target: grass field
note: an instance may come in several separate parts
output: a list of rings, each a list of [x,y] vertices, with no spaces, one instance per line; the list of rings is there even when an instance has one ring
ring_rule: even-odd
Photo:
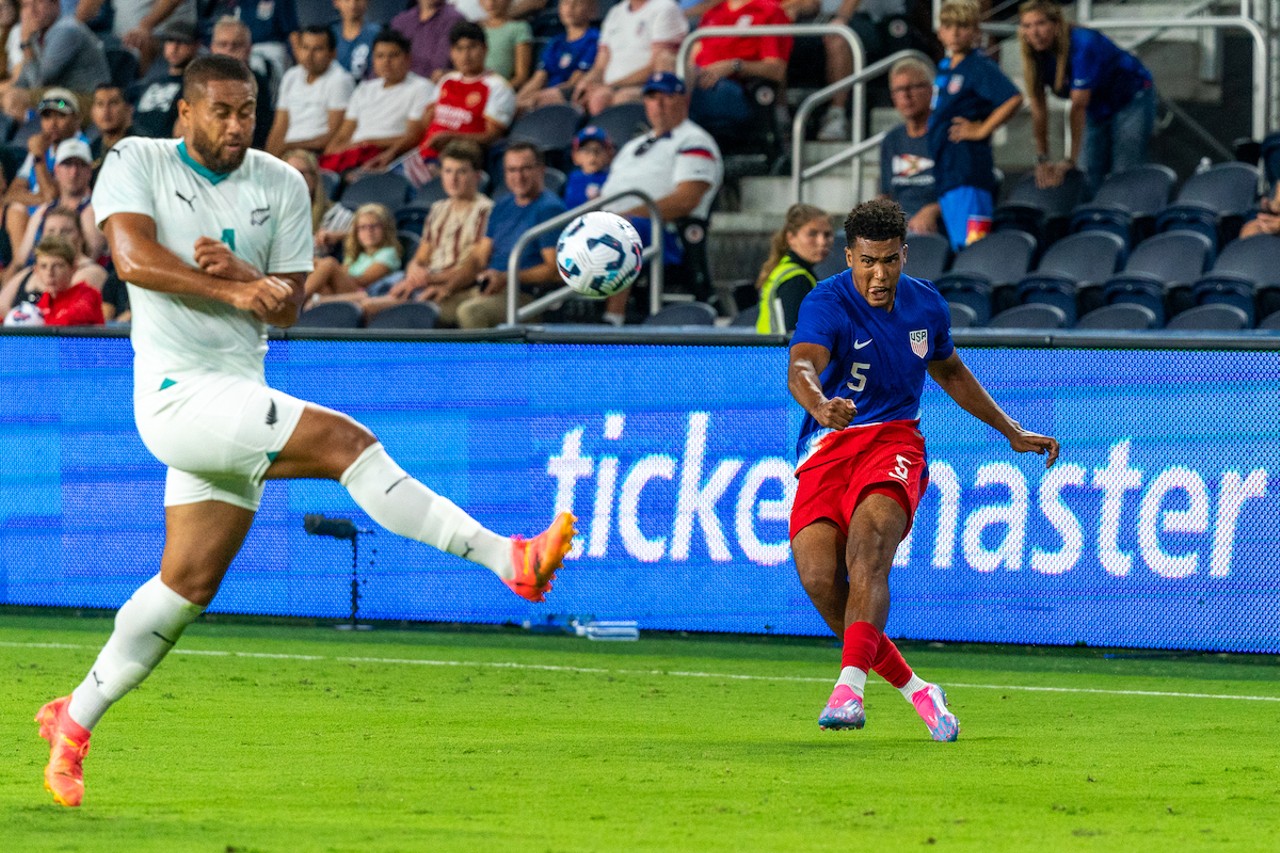
[[[955,744],[934,744],[908,704],[875,677],[868,690],[868,728],[858,732],[822,732],[815,723],[839,664],[833,643],[805,640],[647,636],[637,643],[603,643],[515,631],[379,630],[352,635],[326,627],[198,623],[146,684],[112,710],[95,732],[82,809],[55,807],[40,783],[48,751],[31,719],[38,705],[78,683],[110,629],[108,619],[0,614],[0,660],[7,688],[0,702],[0,836],[5,851],[552,851],[1057,850],[1274,849],[1280,828],[1280,666],[1274,658],[1107,656],[1095,651],[908,645],[903,652],[923,676],[944,684],[963,728]]]

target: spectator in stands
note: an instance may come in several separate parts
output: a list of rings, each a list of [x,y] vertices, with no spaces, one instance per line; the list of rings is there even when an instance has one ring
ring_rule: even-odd
[[[358,82],[364,80],[371,68],[371,60],[374,40],[381,29],[380,23],[366,21],[366,16],[369,0],[332,0],[341,20],[331,25],[336,41],[336,61]]]
[[[178,101],[181,96],[183,71],[195,57],[199,48],[194,27],[183,23],[171,23],[156,32],[163,43],[163,58],[168,68],[165,75],[133,83],[126,94],[134,110],[133,120],[134,132],[141,137],[168,138],[175,136],[178,117]]]
[[[81,117],[78,101],[73,93],[66,89],[52,88],[47,90],[37,106],[41,130],[27,139],[28,154],[2,198],[6,206],[5,227],[11,246],[19,245],[30,215],[38,205],[57,200],[59,190],[54,175],[58,145],[65,140],[78,139],[88,146],[88,139],[80,130]]]
[[[309,306],[333,297],[344,299],[354,292],[366,290],[370,285],[400,269],[402,265],[401,250],[395,227],[395,221],[387,207],[377,203],[368,203],[360,206],[355,212],[353,225],[344,242],[344,255],[341,261],[333,257],[317,258],[313,271],[306,277],[305,292]]]
[[[214,24],[210,44],[210,54],[225,55],[238,59],[246,65],[250,64],[253,44],[248,26],[236,18],[224,16]],[[261,149],[265,147],[274,117],[274,90],[267,75],[253,69],[257,86],[256,119],[252,147]]]
[[[688,118],[689,100],[684,83],[671,72],[659,72],[652,75],[643,87],[645,112],[651,127],[649,132],[626,143],[614,158],[608,179],[600,191],[606,195],[631,190],[641,190],[654,199],[667,230],[663,236],[665,261],[671,265],[683,261],[683,250],[676,228],[676,221],[685,217],[708,218],[713,201],[723,179],[723,166],[717,145],[709,134]],[[651,239],[647,208],[629,199],[610,207],[633,221],[647,245]],[[604,316],[606,322],[616,325],[624,324],[628,290],[609,297]]]
[[[574,87],[573,101],[586,109],[590,115],[596,115],[610,106],[640,99],[645,82],[655,73],[673,70],[677,48],[689,30],[686,19],[674,0],[623,0],[609,10],[603,20],[595,64]]]
[[[207,21],[216,21],[229,16],[242,22],[248,28],[253,62],[247,63],[276,83],[280,81],[285,70],[292,62],[290,52],[297,48],[297,34],[300,29],[294,3],[289,0],[211,0],[202,11],[202,18]],[[212,41],[212,28],[206,23],[201,39]]]
[[[91,123],[99,133],[90,144],[93,160],[92,166],[95,179],[103,159],[113,146],[122,139],[132,135],[133,108],[127,101],[123,90],[115,83],[105,83],[94,90],[90,113]]]
[[[904,121],[888,131],[880,147],[881,194],[898,202],[907,217],[909,233],[939,233],[940,209],[937,199],[935,179],[927,134],[935,68],[916,58],[905,58],[893,64],[889,74],[890,93],[894,107]]]
[[[54,207],[43,215],[44,229],[38,243],[46,237],[59,237],[71,244],[76,253],[72,278],[72,285],[83,284],[103,292],[107,278],[106,270],[96,261],[86,253],[80,215],[72,208]],[[29,256],[24,263],[11,270],[0,292],[0,313],[7,312],[15,305],[25,301],[38,301],[40,293],[32,276],[34,264]],[[31,255],[34,247],[27,247],[27,256]]]
[[[691,53],[696,81],[691,99],[690,118],[717,138],[726,139],[743,134],[748,129],[754,115],[751,97],[746,88],[749,81],[764,81],[777,87],[784,86],[792,42],[787,36],[733,38],[727,37],[705,38],[695,43]],[[721,0],[702,16],[700,26],[748,26],[791,23],[776,0]]]
[[[417,7],[405,11],[392,18],[389,26],[410,41],[410,68],[416,74],[435,82],[449,69],[451,54],[450,34],[454,27],[465,19],[457,9],[443,0],[418,0]]]
[[[450,56],[455,70],[441,77],[434,102],[426,110],[422,120],[427,126],[417,152],[433,173],[437,170],[438,151],[453,140],[470,139],[485,148],[505,134],[515,114],[515,95],[513,89],[502,76],[485,69],[486,47],[486,33],[480,25],[462,20],[450,32]]]
[[[73,273],[77,253],[70,243],[61,237],[47,236],[35,248],[35,263],[32,278],[36,289],[43,294],[36,304],[47,326],[103,325],[105,321],[100,291],[83,282],[73,284]]]
[[[341,126],[327,145],[319,163],[323,168],[343,174],[360,166],[369,171],[379,171],[388,167],[398,154],[409,150],[421,140],[424,126],[422,118],[435,93],[434,84],[409,70],[409,41],[397,31],[386,29],[374,41],[373,60],[375,78],[360,83],[353,92]]]
[[[366,318],[371,318],[387,308],[412,300],[434,302],[438,308],[438,325],[452,327],[458,325],[457,308],[462,301],[475,295],[476,267],[467,263],[473,248],[484,236],[494,202],[479,192],[479,176],[483,163],[483,153],[479,146],[468,140],[457,140],[444,147],[440,155],[441,183],[447,197],[434,203],[427,218],[416,252],[405,268],[405,276],[391,288],[387,295],[362,300]]]
[[[72,14],[62,15],[59,0],[24,0],[18,47],[21,52],[21,67],[11,86],[28,93],[54,86],[71,90],[86,103],[91,92],[100,84],[107,82],[110,76],[102,44],[93,32]]]
[[[1019,36],[1022,47],[1026,88],[1029,95],[1037,153],[1036,184],[1044,188],[1060,184],[1068,170],[1080,164],[1092,189],[1096,190],[1107,175],[1147,163],[1148,144],[1154,127],[1156,96],[1152,75],[1136,56],[1121,49],[1100,32],[1066,22],[1060,6],[1050,0],[1029,0],[1019,7]],[[1049,157],[1046,88],[1059,97],[1070,98],[1071,151],[1064,160],[1054,162]]]
[[[1246,238],[1261,234],[1267,234],[1276,235],[1280,234],[1280,182],[1278,182],[1271,197],[1260,199],[1259,208],[1254,218],[1244,223],[1239,234],[1240,239]]]
[[[334,61],[336,44],[331,30],[323,26],[309,26],[299,34],[297,54],[300,63],[286,71],[281,82],[275,117],[265,150],[278,157],[287,147],[323,152],[341,125],[355,85],[350,75]]]
[[[22,59],[22,51],[19,45],[22,39],[17,0],[0,0],[0,48],[3,52],[3,62],[0,66],[0,80],[8,81],[19,70]]]
[[[575,135],[572,145],[572,161],[576,168],[569,174],[562,194],[567,208],[572,209],[598,197],[604,184],[608,178],[610,166],[614,155],[614,146],[606,131],[594,125],[587,125]]]
[[[929,151],[934,163],[935,182],[944,226],[953,249],[958,250],[989,233],[996,181],[990,135],[1016,112],[1022,101],[1021,93],[992,60],[976,48],[980,15],[977,4],[968,0],[949,0],[940,11],[939,36],[948,55],[940,62],[934,89],[935,97],[928,131]]]
[[[348,208],[329,199],[321,180],[319,164],[314,153],[303,149],[292,149],[282,154],[282,159],[303,174],[311,201],[312,222],[316,257],[330,255],[344,240],[351,229],[353,214]]]
[[[818,283],[813,269],[830,254],[834,241],[834,232],[830,216],[826,211],[808,204],[796,203],[787,210],[782,227],[772,237],[768,256],[758,275],[756,286],[760,293],[756,329],[760,334],[781,334],[793,331],[797,320],[800,300],[782,299],[782,294],[790,289],[792,282],[800,282],[807,292]]]
[[[78,138],[63,140],[58,146],[55,157],[54,178],[58,191],[58,198],[35,208],[28,219],[20,241],[13,244],[14,252],[11,266],[15,268],[27,265],[30,261],[32,248],[45,236],[47,215],[53,210],[71,210],[79,219],[78,234],[85,253],[92,258],[100,257],[106,250],[106,239],[96,224],[91,199],[92,154],[88,145]]]
[[[197,22],[197,0],[106,0],[79,0],[75,16],[87,23],[94,21],[106,5],[110,11],[112,33],[118,41],[138,55],[140,71],[145,72],[160,49],[162,38],[157,31],[164,25],[179,25],[190,28],[194,32]]]
[[[578,81],[590,70],[596,59],[600,30],[590,26],[593,0],[560,0],[558,7],[559,19],[565,32],[551,40],[542,53],[535,72],[517,93],[518,110],[527,111],[543,106],[569,102]]]
[[[510,192],[495,202],[486,227],[485,237],[478,241],[468,260],[469,270],[464,280],[474,280],[476,284],[457,308],[458,325],[463,328],[491,328],[507,321],[507,265],[517,240],[529,229],[566,211],[562,200],[545,189],[545,166],[541,152],[529,142],[517,141],[508,146],[503,156],[504,180]],[[519,305],[529,304],[535,294],[559,284],[555,253],[558,234],[551,230],[527,243],[518,261]]]
[[[527,21],[509,18],[510,0],[480,0],[487,16],[480,22],[485,31],[487,52],[484,69],[497,73],[508,81],[512,87],[518,89],[530,78],[532,71],[533,47],[533,33]]]

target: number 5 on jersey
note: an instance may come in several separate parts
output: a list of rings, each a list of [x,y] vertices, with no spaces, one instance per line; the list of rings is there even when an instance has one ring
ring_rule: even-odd
[[[908,482],[908,466],[911,464],[909,459],[899,454],[896,457],[896,465],[889,475],[906,483]]]
[[[856,393],[861,391],[865,386],[867,379],[866,375],[861,371],[870,368],[871,364],[855,362],[851,364],[850,370],[851,380],[846,382],[848,389]]]

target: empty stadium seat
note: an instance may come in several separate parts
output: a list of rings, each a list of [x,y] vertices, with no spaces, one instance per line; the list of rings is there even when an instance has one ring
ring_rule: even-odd
[[[746,327],[755,328],[757,321],[760,307],[758,304],[739,311],[730,324],[735,327]]]
[[[1202,275],[1212,256],[1212,244],[1203,233],[1187,231],[1171,231],[1146,239],[1134,248],[1122,272],[1108,279],[1103,285],[1103,300],[1107,303],[1133,303],[1145,305],[1156,313],[1158,322],[1163,322],[1165,316],[1181,309],[1166,306],[1175,297],[1183,309],[1190,306],[1189,286]],[[1185,297],[1173,296],[1185,292]]]
[[[1254,207],[1258,192],[1259,172],[1254,166],[1238,162],[1228,162],[1214,165],[1188,179],[1179,193],[1175,202],[1158,213],[1156,227],[1159,232],[1183,228],[1203,232],[1217,247],[1235,239],[1246,216]]]
[[[1167,330],[1184,331],[1234,331],[1249,328],[1249,320],[1246,312],[1234,305],[1222,304],[1206,304],[1187,309],[1172,318],[1166,325]]]
[[[949,271],[934,281],[937,288],[948,301],[966,304],[975,310],[978,324],[985,323],[992,313],[992,295],[996,289],[1016,283],[1027,273],[1037,244],[1032,236],[1019,229],[994,233],[968,246],[956,256]]]
[[[409,302],[381,311],[368,321],[366,328],[388,330],[420,330],[435,328],[438,316],[438,312],[435,306],[426,302]]]
[[[642,103],[632,102],[609,107],[591,119],[591,124],[603,128],[608,135],[616,150],[632,138],[648,131],[650,127]]]
[[[1067,234],[1072,210],[1085,199],[1087,186],[1083,172],[1073,169],[1066,173],[1060,186],[1042,189],[1036,186],[1034,171],[1020,178],[1004,201],[994,211],[992,229],[997,232],[1010,229],[1022,230],[1032,235],[1040,246],[1046,246]]]
[[[909,234],[907,240],[908,246],[906,263],[903,271],[916,278],[933,281],[940,277],[945,271],[951,254],[949,241],[940,234]],[[843,261],[843,251],[840,257]]]
[[[306,328],[358,328],[362,319],[362,310],[352,302],[322,302],[302,312],[294,326]]]
[[[1257,329],[1280,331],[1280,311],[1276,311],[1268,315],[1258,323]]]
[[[1012,307],[991,318],[987,325],[992,328],[1013,329],[1053,329],[1064,328],[1067,324],[1066,312],[1054,305],[1041,303],[1032,303]]]
[[[416,201],[400,207],[393,211],[398,231],[413,231],[420,235],[430,212],[431,205]]]
[[[684,302],[667,305],[657,313],[645,318],[644,325],[668,326],[713,326],[717,315],[716,311],[712,306],[701,302]]]
[[[1144,330],[1158,327],[1157,313],[1145,305],[1133,303],[1118,303],[1100,307],[1081,317],[1076,324],[1076,329],[1105,330]]]
[[[1074,322],[1078,310],[1083,307],[1086,311],[1102,303],[1101,291],[1095,287],[1112,276],[1123,256],[1124,242],[1118,235],[1103,231],[1087,231],[1068,236],[1051,245],[1034,272],[1021,279],[1017,285],[1018,299],[1024,303],[1046,303],[1056,305],[1064,311],[1068,322]],[[1086,289],[1095,290],[1094,297],[1091,301],[1083,293]]]
[[[409,201],[413,194],[412,184],[402,176],[391,172],[364,175],[348,186],[342,194],[340,200],[343,205],[353,210],[366,203],[380,203],[394,211]]]
[[[1131,244],[1150,236],[1155,226],[1155,215],[1168,204],[1177,177],[1171,168],[1160,164],[1147,164],[1109,175],[1103,182],[1092,201],[1076,206],[1071,212],[1070,231],[1075,232],[1086,230],[1107,230],[1117,234]]]
[[[951,328],[968,328],[976,325],[977,317],[977,312],[970,306],[962,303],[952,302],[948,304],[951,316]]]
[[[507,141],[526,141],[536,146],[543,153],[550,165],[563,169],[569,166],[568,154],[575,133],[582,120],[582,114],[567,103],[542,107],[525,114],[513,123],[507,135]]]
[[[1191,285],[1191,297],[1194,304],[1221,303],[1234,305],[1244,311],[1252,324],[1255,313],[1255,305],[1262,306],[1260,313],[1268,315],[1271,301],[1276,298],[1276,289],[1280,287],[1280,236],[1263,234],[1245,239],[1238,239],[1227,245],[1214,263],[1210,272]],[[1260,299],[1261,294],[1270,290],[1269,299]]]

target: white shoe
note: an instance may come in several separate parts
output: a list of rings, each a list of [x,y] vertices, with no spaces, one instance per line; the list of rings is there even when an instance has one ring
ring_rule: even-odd
[[[850,137],[849,124],[842,108],[830,108],[824,116],[816,138],[820,141],[829,142],[848,141]]]

